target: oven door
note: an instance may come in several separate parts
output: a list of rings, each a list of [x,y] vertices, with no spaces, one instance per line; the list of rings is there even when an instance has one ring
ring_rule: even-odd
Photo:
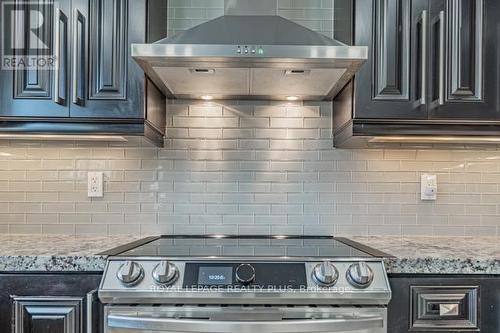
[[[281,307],[195,306],[161,306],[157,307],[147,306],[142,307],[108,306],[105,310],[105,333],[248,333],[371,333],[387,333],[387,309],[382,307]]]

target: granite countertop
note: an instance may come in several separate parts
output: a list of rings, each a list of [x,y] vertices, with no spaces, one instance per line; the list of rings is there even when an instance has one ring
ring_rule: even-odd
[[[393,256],[384,259],[388,273],[461,274],[500,274],[500,237],[396,237],[374,236],[357,236],[348,238]],[[98,254],[145,237],[138,236],[100,236],[94,235],[82,236],[60,235],[12,235],[0,235],[0,272],[22,271],[27,272],[39,271],[98,272],[103,270],[105,265],[107,256]]]
[[[132,242],[143,237],[137,236],[99,236],[93,235],[83,236],[61,235],[24,235],[10,234],[8,235],[0,235],[0,271],[22,271],[26,272],[39,271],[76,271],[83,272],[102,271],[105,265],[107,256],[98,254],[113,248]]]
[[[388,273],[403,273],[414,274],[418,273],[433,274],[500,274],[500,237],[396,237],[374,236],[367,237],[361,236],[348,238],[394,256],[394,258],[385,259],[386,266]]]

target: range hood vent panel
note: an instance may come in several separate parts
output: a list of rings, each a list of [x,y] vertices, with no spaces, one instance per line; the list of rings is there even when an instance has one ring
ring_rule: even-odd
[[[286,100],[287,96],[294,95],[303,100],[331,100],[342,87],[347,83],[366,60],[368,55],[368,47],[356,46],[348,46],[279,16],[236,16],[226,15],[210,21],[173,36],[151,44],[132,44],[132,56],[156,85],[170,98],[184,98],[199,99],[207,95],[219,99],[255,99]]]
[[[252,82],[250,94],[254,95],[264,95],[268,94],[274,96],[300,95],[305,96],[326,96],[332,89],[334,85],[342,76],[346,70],[333,68],[325,69],[313,69],[309,70],[304,74],[285,74],[286,70],[261,68],[253,68]]]
[[[268,68],[236,68],[196,69],[185,67],[157,67],[153,69],[171,93],[182,98],[195,98],[199,96],[212,96],[219,99],[227,99],[229,95],[236,98],[248,95],[265,97],[271,99],[284,99],[291,95],[295,96],[299,95],[314,98],[327,95],[334,85],[345,72],[345,69],[314,69],[302,71],[297,70],[294,74],[288,74],[289,70]],[[172,77],[176,77],[176,80],[168,80]]]
[[[213,96],[232,95],[247,95],[249,91],[249,69],[245,68],[215,68],[213,74],[196,73],[192,68],[182,67],[158,67],[154,69],[158,74],[165,86],[176,96],[188,96],[209,95]],[[177,79],[171,81],[172,76]]]

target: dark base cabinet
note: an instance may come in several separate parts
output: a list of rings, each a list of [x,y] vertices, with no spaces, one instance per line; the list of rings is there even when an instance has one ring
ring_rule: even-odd
[[[460,332],[465,333],[473,332],[494,333],[500,332],[500,276],[442,275],[390,275],[390,280],[392,291],[392,299],[388,308],[388,333]]]
[[[95,296],[102,274],[61,273],[47,274],[38,274],[0,274],[0,333],[85,333],[89,332],[98,333],[100,329],[100,308]]]

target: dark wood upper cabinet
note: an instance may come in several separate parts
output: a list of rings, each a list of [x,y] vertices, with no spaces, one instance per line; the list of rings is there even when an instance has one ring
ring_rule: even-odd
[[[79,39],[80,31],[73,36],[74,50],[88,50],[80,56],[74,58],[74,65],[78,68],[72,72],[78,74],[73,79],[73,94],[82,96],[87,98],[77,100],[71,107],[71,117],[127,118],[144,118],[144,74],[130,56],[130,44],[146,42],[146,0],[112,0],[73,0],[75,9],[83,14],[84,19],[80,25],[87,33]]]
[[[144,136],[159,146],[163,145],[166,126],[166,108],[165,99],[152,84],[146,84],[146,76],[130,55],[131,44],[153,42],[166,36],[167,20],[167,0],[79,0],[41,1],[39,8],[33,8],[33,2],[0,0],[1,5],[10,6],[24,14],[7,21],[0,21],[5,31],[6,38],[1,45],[15,45],[16,52],[23,55],[36,56],[44,50],[32,47],[28,42],[21,45],[32,34],[40,38],[57,60],[53,68],[43,69],[18,68],[14,70],[0,70],[0,133],[46,134],[84,134],[139,135]],[[40,23],[39,29],[32,29],[37,19]],[[40,12],[35,18],[28,16]]]
[[[91,19],[89,33],[90,38],[89,77],[89,100],[110,99],[125,100],[127,95],[126,90],[127,75],[128,35],[127,27],[128,25],[128,0],[112,0],[108,1],[90,0],[90,15]]]
[[[69,21],[71,10],[70,2],[64,1],[56,2],[51,5],[41,2],[37,9],[33,5],[26,2],[15,3],[7,1],[0,1],[3,5],[24,13],[23,15],[14,16],[10,10],[5,12],[10,18],[11,25],[4,26],[11,28],[12,32],[5,35],[4,45],[15,47],[5,49],[4,55],[36,57],[44,55],[44,47],[58,59],[57,67],[59,71],[49,70],[45,67],[24,67],[18,66],[0,70],[0,117],[69,117],[68,91],[67,87],[69,78],[69,58],[71,54],[68,48]],[[36,37],[29,34],[33,21],[42,20]],[[42,47],[31,47],[34,41],[37,42],[35,37],[45,45]],[[41,13],[40,17],[37,12]]]
[[[423,40],[423,15],[426,11],[428,1],[394,0],[356,0],[355,5],[355,32],[354,41],[356,45],[368,45],[371,55],[356,77],[354,83],[355,104],[354,117],[370,119],[371,118],[422,119],[427,117],[427,111],[422,99],[421,91],[417,88],[422,86],[422,57],[420,57]]]
[[[370,57],[352,82],[353,106],[351,118],[356,119],[431,120],[500,120],[500,59],[498,20],[500,16],[500,2],[491,0],[356,0],[353,11],[354,23],[353,44],[358,45],[368,45],[370,50]]]
[[[500,90],[500,65],[498,60],[500,56],[498,22],[500,14],[500,2],[493,0],[440,0],[430,2],[432,19],[431,34],[434,42],[431,46],[432,81],[429,87],[432,100],[429,106],[429,117],[433,119],[459,119],[500,120],[500,101],[498,97]]]
[[[409,100],[410,96],[409,92],[411,35],[410,25],[411,1],[407,0],[401,2],[388,0],[383,0],[375,3],[375,7],[373,39],[373,100]]]
[[[19,69],[12,71],[4,70],[0,71],[0,117],[57,117],[115,119],[144,119],[144,90],[145,80],[143,72],[130,56],[130,44],[135,43],[145,43],[147,38],[148,14],[148,0],[63,0],[54,2],[54,6],[39,6],[45,22],[38,33],[39,37],[48,44],[59,61],[56,70],[37,70]],[[17,20],[15,24],[24,24],[23,28],[14,30],[15,41],[20,40],[15,34],[19,31],[29,32],[30,17]],[[165,26],[166,22],[154,22],[154,25]],[[160,1],[151,1],[153,5],[160,6]],[[20,1],[18,6],[22,7],[25,2]],[[0,2],[11,3],[5,0]]]

